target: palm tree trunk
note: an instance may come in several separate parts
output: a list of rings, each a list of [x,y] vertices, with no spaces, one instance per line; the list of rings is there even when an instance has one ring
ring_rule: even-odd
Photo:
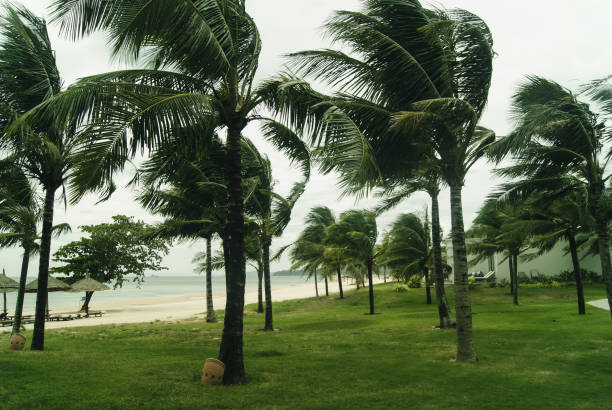
[[[341,272],[340,267],[337,267],[337,277],[339,285],[340,299],[343,299],[343,290],[342,283]]]
[[[598,238],[598,248],[600,257],[602,276],[606,289],[607,297],[611,315],[612,315],[612,267],[609,246],[609,241],[608,222],[602,211],[601,198],[601,190],[591,195],[593,205],[592,206],[592,213],[595,219],[596,225],[596,231]]]
[[[452,183],[450,187],[451,216],[453,253],[455,284],[456,318],[457,340],[457,361],[478,361],[474,346],[472,330],[472,316],[467,274],[468,269],[462,206],[462,183]]]
[[[369,290],[369,295],[370,315],[374,315],[374,300],[373,283],[372,278],[373,262],[372,260],[368,260],[367,265],[367,270]]]
[[[93,291],[86,291],[85,294],[85,300],[80,310],[85,312],[88,316],[89,307],[89,304],[91,300],[94,293]]]
[[[568,238],[569,244],[576,284],[577,291],[578,305],[578,313],[583,316],[586,312],[585,307],[585,303],[583,286],[580,269],[578,256],[577,251],[577,247],[574,234],[572,232],[568,232]]]
[[[265,241],[262,248],[264,266],[263,267],[264,274],[265,296],[265,323],[264,330],[269,331],[274,330],[273,325],[273,315],[272,306],[271,289],[269,251],[270,245],[269,241]]]
[[[518,305],[518,258],[517,254],[513,254],[512,257],[513,261],[514,279],[513,301],[513,305]]]
[[[509,267],[510,287],[510,294],[513,295],[514,295],[514,275],[513,260],[511,255],[509,256],[508,257]]]
[[[431,303],[432,305],[431,290],[429,284],[429,270],[425,266],[424,271],[425,284],[426,296],[426,304],[430,305]]]
[[[258,276],[258,302],[257,313],[262,313],[264,312],[263,301],[263,268],[262,264],[258,261],[258,268],[257,272]]]
[[[244,297],[246,276],[245,267],[244,238],[244,220],[243,197],[241,174],[241,126],[229,126],[226,143],[227,151],[227,163],[226,175],[228,191],[228,209],[226,230],[227,252],[226,258],[227,292],[223,331],[218,359],[225,364],[223,384],[241,384],[246,382],[243,354],[243,331]]]
[[[49,187],[45,187],[45,196],[41,242],[40,252],[37,295],[36,300],[34,329],[31,346],[31,350],[44,350],[45,317],[47,303],[47,290],[49,270],[51,239],[53,223],[55,192],[55,188]]]
[[[213,302],[212,287],[212,261],[211,238],[210,236],[206,238],[206,300],[206,322],[210,323],[217,322],[215,314]]]
[[[383,273],[384,283],[386,283],[387,282],[386,267],[387,266],[383,267]]]
[[[440,324],[440,328],[451,328],[453,325],[453,320],[452,315],[445,291],[444,284],[444,276],[442,260],[441,240],[438,197],[437,193],[430,193],[432,204],[432,242],[434,265],[434,272],[436,296],[438,305],[438,309]]]
[[[329,296],[328,285],[328,279],[326,275],[325,278],[325,290],[326,296]]]
[[[6,292],[3,292],[3,303],[4,301],[3,308],[3,313],[6,315],[8,313],[7,306],[7,301]]]
[[[314,279],[315,285],[316,297],[319,297],[318,285],[317,280],[317,276],[316,267],[314,270]]]

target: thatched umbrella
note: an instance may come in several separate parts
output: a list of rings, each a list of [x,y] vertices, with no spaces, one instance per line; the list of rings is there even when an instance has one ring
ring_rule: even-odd
[[[86,292],[85,309],[86,314],[89,314],[88,309],[88,301],[87,299],[89,291],[92,294],[97,291],[103,291],[111,289],[106,285],[96,280],[86,276],[86,278],[80,280],[71,285],[71,292]]]
[[[4,304],[3,313],[7,315],[7,300],[6,293],[13,292],[17,291],[19,287],[19,283],[8,277],[5,273],[4,268],[1,276],[0,274],[0,290],[3,294]]]
[[[47,296],[47,316],[49,316],[48,301],[48,292],[63,291],[69,291],[71,288],[71,286],[64,282],[51,276],[48,277]],[[27,284],[25,289],[26,293],[36,293],[38,288],[38,280],[35,280]]]

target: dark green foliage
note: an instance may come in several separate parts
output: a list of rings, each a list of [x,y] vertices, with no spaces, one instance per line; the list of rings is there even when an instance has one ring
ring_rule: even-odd
[[[133,217],[118,215],[113,217],[113,222],[95,225],[80,226],[80,229],[89,236],[63,246],[54,253],[54,261],[64,264],[51,269],[52,272],[67,275],[69,282],[74,282],[87,276],[103,283],[111,283],[114,288],[121,287],[127,275],[135,275],[131,280],[141,283],[144,279],[145,271],[158,271],[168,269],[161,265],[162,259],[168,252],[168,244],[167,240],[152,236],[153,227],[141,221],[134,221]]]

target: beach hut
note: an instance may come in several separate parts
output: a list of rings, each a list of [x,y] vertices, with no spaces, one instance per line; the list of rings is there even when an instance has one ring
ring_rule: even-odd
[[[71,288],[71,286],[64,282],[49,275],[48,280],[47,288],[47,292],[65,291],[69,291]],[[35,280],[26,285],[26,293],[36,293],[38,289],[38,280]],[[47,296],[47,317],[49,317],[49,312],[48,293]]]
[[[7,316],[7,300],[6,293],[18,291],[19,283],[8,277],[5,273],[4,268],[1,276],[0,274],[0,290],[3,294],[3,316]]]
[[[109,290],[110,288],[106,285],[96,280],[86,276],[86,278],[80,280],[72,284],[70,292],[85,292],[87,297],[87,292],[93,292]],[[88,303],[85,309],[86,314],[89,315]]]

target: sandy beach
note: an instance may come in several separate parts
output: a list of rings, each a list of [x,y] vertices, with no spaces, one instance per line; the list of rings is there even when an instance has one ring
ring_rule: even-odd
[[[95,294],[89,309],[104,312],[103,317],[93,317],[68,321],[55,321],[44,324],[46,329],[70,327],[149,322],[158,321],[170,322],[199,317],[204,318],[206,306],[203,292],[176,297],[143,298],[99,303],[95,303]],[[315,288],[312,282],[288,286],[272,286],[272,298],[273,302],[296,299],[315,297]],[[216,292],[212,295],[215,309],[225,309],[225,292]],[[257,289],[250,289],[245,292],[245,304],[257,303]],[[67,307],[52,309],[52,314],[65,314],[78,312],[80,306]],[[330,296],[338,294],[337,282],[329,282]],[[343,290],[354,289],[356,285],[343,282]],[[324,296],[325,292],[324,283],[319,283],[319,295]],[[10,327],[0,328],[0,332],[10,332]],[[29,324],[25,326],[27,330],[31,330],[34,324]],[[382,283],[383,279],[375,279],[373,283]],[[33,314],[33,312],[26,310],[24,314]]]

